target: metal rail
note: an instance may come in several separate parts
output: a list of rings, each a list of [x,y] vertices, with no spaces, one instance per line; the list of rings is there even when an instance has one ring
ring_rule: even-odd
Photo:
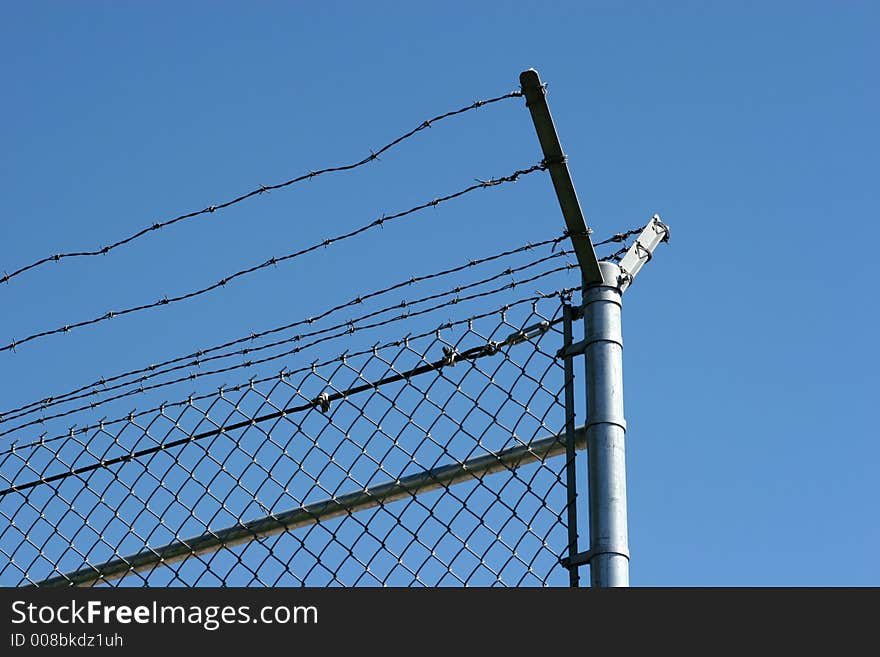
[[[602,283],[602,276],[593,245],[590,238],[590,231],[587,227],[552,117],[545,96],[545,87],[535,69],[528,69],[520,74],[521,89],[526,100],[544,156],[544,161],[550,174],[571,241],[581,269],[584,285]]]

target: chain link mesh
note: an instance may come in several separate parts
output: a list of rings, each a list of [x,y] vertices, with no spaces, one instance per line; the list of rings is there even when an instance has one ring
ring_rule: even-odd
[[[560,436],[564,430],[563,370],[555,354],[562,344],[559,297],[535,299],[419,338],[404,339],[362,355],[345,357],[296,375],[281,373],[274,380],[245,384],[92,431],[6,450],[0,456],[0,476],[9,489],[1,498],[0,584],[98,584],[130,586],[323,586],[566,585],[568,574],[558,561],[567,548],[565,458]]]

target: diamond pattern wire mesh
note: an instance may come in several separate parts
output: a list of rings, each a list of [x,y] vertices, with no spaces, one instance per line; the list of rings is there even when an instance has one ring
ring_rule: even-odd
[[[422,473],[455,466],[564,432],[563,367],[555,355],[562,343],[558,297],[510,307],[505,311],[358,356],[260,384],[248,384],[108,427],[0,455],[0,478],[12,486],[231,425],[385,378],[472,348],[503,341],[523,328],[546,323],[527,340],[377,387],[332,402],[231,430],[0,497],[0,585],[36,583],[77,571],[93,571],[92,583],[119,586],[253,586],[566,585],[569,577],[557,560],[567,548],[565,455],[526,460],[452,483],[429,478],[430,490],[407,488],[393,501],[362,495],[360,506],[328,515],[315,510],[322,504]],[[301,509],[300,521],[279,531],[224,547],[222,529]],[[111,577],[103,565],[137,553],[141,570]],[[192,554],[184,559],[161,561],[162,547],[181,542]]]

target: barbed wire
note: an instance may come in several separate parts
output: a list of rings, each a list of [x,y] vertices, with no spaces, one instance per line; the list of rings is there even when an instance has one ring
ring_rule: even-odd
[[[375,151],[371,150],[370,155],[354,163],[310,171],[309,173],[273,185],[261,185],[255,189],[232,199],[215,205],[211,205],[201,210],[186,213],[164,221],[154,223],[127,237],[106,245],[96,250],[59,253],[41,258],[10,273],[4,272],[0,279],[0,283],[9,283],[11,279],[50,262],[57,262],[65,259],[105,255],[111,251],[165,227],[206,214],[211,214],[267,192],[284,188],[329,173],[348,171],[361,167],[379,158],[379,156],[432,125],[447,118],[462,114],[503,100],[523,96],[522,92],[518,90],[499,96],[484,100],[479,100],[467,106],[435,116],[422,122],[419,126],[407,132]]]
[[[101,377],[97,380],[64,393],[53,395],[0,413],[0,424],[25,416],[68,401],[105,392],[116,387],[106,387],[111,383],[140,374],[151,373],[168,366],[194,359],[200,359],[204,356],[242,343],[251,342],[264,337],[300,326],[313,324],[347,308],[354,307],[397,290],[427,281],[440,278],[500,259],[550,245],[554,247],[568,237],[567,231],[558,237],[530,243],[479,259],[471,259],[467,263],[429,274],[411,277],[370,293],[361,294],[344,303],[339,304],[317,314],[277,327],[243,336],[221,344],[124,372],[108,377]],[[121,385],[127,385],[141,382],[144,378],[139,378]],[[198,360],[187,365],[199,365]],[[85,396],[78,395],[85,391],[89,391]]]
[[[638,235],[644,230],[644,227],[636,227],[623,232],[617,233],[602,241],[595,243],[593,247],[597,247],[613,243],[625,242],[630,237]]]
[[[406,312],[379,322],[364,325],[358,323],[391,311],[409,307],[471,289],[543,264],[550,260],[568,255],[573,252],[563,250],[517,268],[509,268],[490,277],[412,301],[405,301],[367,314],[355,319],[314,331],[296,335],[287,338],[248,349],[207,357],[197,362],[171,367],[134,382],[129,382],[103,390],[105,392],[139,384],[135,389],[72,409],[33,420],[0,432],[0,438],[19,430],[78,413],[95,409],[105,404],[148,391],[213,375],[250,367],[295,354],[322,343],[348,336],[360,331],[376,328],[438,310],[463,302],[513,289],[517,286],[561,272],[570,270],[576,266],[572,262],[521,281],[514,281],[504,286],[482,293],[462,297],[456,296],[446,302],[420,311]],[[141,385],[147,380],[191,366],[241,355],[245,355],[296,342],[320,335],[325,336],[290,350],[261,359],[250,360],[223,368],[192,373],[186,376],[147,386]],[[333,331],[339,331],[335,334],[325,335]]]
[[[322,241],[307,247],[280,257],[273,257],[262,263],[236,272],[225,277],[216,283],[175,297],[165,297],[155,302],[132,307],[117,311],[111,311],[98,317],[35,333],[0,347],[0,351],[11,351],[23,344],[41,338],[62,333],[67,333],[74,329],[96,324],[116,317],[172,304],[187,300],[226,286],[230,282],[235,279],[298,257],[353,237],[372,229],[383,226],[386,222],[401,218],[465,195],[476,190],[483,189],[517,181],[520,177],[546,169],[546,164],[542,162],[528,168],[518,170],[509,175],[496,179],[482,180],[459,191],[443,196],[391,215],[385,215],[352,231]]]
[[[9,448],[0,451],[1,456],[59,441],[95,430],[100,430],[158,412],[163,413],[167,409],[190,405],[195,402],[220,396],[227,392],[234,392],[263,383],[288,378],[296,374],[311,371],[337,362],[344,358],[351,358],[372,354],[406,344],[410,340],[416,340],[463,325],[469,325],[477,320],[501,313],[505,313],[511,309],[527,303],[536,303],[541,300],[557,297],[567,301],[575,291],[581,290],[581,286],[574,286],[546,293],[537,291],[531,296],[510,302],[486,312],[474,314],[464,319],[447,321],[421,333],[409,334],[402,338],[383,343],[378,343],[369,348],[353,351],[347,350],[341,354],[323,361],[316,361],[306,366],[291,370],[284,368],[271,376],[253,377],[246,382],[230,386],[221,386],[215,391],[198,395],[190,395],[185,399],[172,402],[164,402],[158,406],[141,411],[134,410],[125,416],[110,420],[102,420],[97,424],[80,427],[73,426],[65,433],[46,438],[45,435],[36,440],[22,444],[13,443]],[[489,292],[474,296],[488,296]],[[521,285],[529,281],[523,281],[517,284]],[[426,311],[418,311],[423,315]]]
[[[602,241],[595,244],[596,247],[617,243],[621,243],[624,245],[612,253],[599,258],[600,261],[606,261],[615,263],[619,262],[631,247],[633,242],[630,238],[640,235],[645,227],[635,227],[626,231],[618,233]]]
[[[398,289],[445,276],[512,255],[550,245],[554,248],[568,237],[567,230],[558,237],[531,243],[482,258],[470,260],[464,264],[427,275],[415,276],[382,289],[355,297],[349,301],[330,308],[319,314],[278,327],[254,333],[211,347],[109,377],[103,377],[88,384],[64,393],[47,397],[0,413],[0,424],[22,418],[58,405],[117,390],[130,385],[142,384],[151,378],[189,367],[196,367],[214,358],[202,358],[208,354],[299,326],[312,324],[340,310],[360,304]],[[597,243],[597,247],[624,240],[639,233],[641,229],[636,228],[613,236]],[[223,356],[242,355],[281,344],[276,342],[256,348],[246,348]],[[106,385],[138,374],[147,374],[136,379],[112,385]],[[626,247],[603,259],[619,258],[626,251]],[[25,426],[21,425],[14,429],[0,433],[0,437]],[[400,308],[403,304],[395,304],[382,311]],[[42,418],[44,422],[59,416],[54,415]],[[365,319],[362,317],[345,323],[351,324]],[[91,404],[76,411],[94,408]],[[412,301],[408,305],[413,305],[421,301]],[[182,363],[179,367],[167,367]],[[378,310],[373,316],[382,313]],[[299,338],[311,336],[307,334]]]
[[[625,246],[612,253],[601,258],[600,261],[605,261],[612,262],[616,263],[620,261],[629,249],[629,246]]]

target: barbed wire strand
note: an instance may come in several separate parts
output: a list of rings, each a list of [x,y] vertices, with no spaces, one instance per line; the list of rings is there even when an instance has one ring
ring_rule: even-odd
[[[625,246],[610,254],[601,258],[602,261],[615,262],[615,263],[620,261],[629,249],[629,246]]]
[[[512,333],[506,340],[496,342],[490,341],[459,353],[454,352],[454,360],[447,356],[404,371],[331,394],[323,394],[308,402],[285,408],[249,419],[195,434],[109,459],[103,459],[95,463],[66,471],[0,490],[0,498],[15,492],[22,492],[41,485],[45,485],[100,469],[104,469],[200,440],[282,417],[294,413],[321,407],[356,394],[439,370],[465,360],[471,361],[497,354],[502,349],[528,340],[528,336],[522,331]],[[578,288],[568,288],[545,295],[540,295],[528,300],[535,302],[540,299],[569,294]],[[553,320],[542,322],[541,329],[545,331],[564,320],[562,316]],[[477,316],[468,319],[473,321]]]
[[[355,332],[380,327],[440,310],[446,307],[500,293],[563,271],[569,271],[577,266],[573,263],[566,264],[519,281],[514,280],[507,284],[490,290],[461,297],[457,296],[445,302],[417,311],[408,311],[384,320],[359,326],[352,330],[347,323],[316,332],[312,335],[344,327],[344,330],[332,335],[323,337],[292,349],[259,359],[250,360],[225,367],[191,373],[189,375],[147,386],[141,385],[137,388],[73,409],[23,423],[0,433],[0,438],[25,428],[41,424],[51,420],[94,409],[111,402],[164,387],[267,363],[288,356],[297,354],[316,345],[333,339],[349,336]],[[250,350],[254,351],[298,341],[302,336],[294,336],[273,344]],[[466,287],[473,287],[509,275],[507,270],[500,274]],[[554,254],[538,262],[522,267],[518,271],[540,264],[549,259],[558,256]],[[453,291],[431,297],[445,296],[458,292]],[[214,360],[221,357],[216,356],[205,360]],[[570,252],[558,252],[567,256]],[[114,422],[102,424],[106,427]],[[420,302],[410,302],[408,306]],[[420,301],[427,301],[430,297]]]
[[[200,289],[174,297],[165,297],[155,302],[127,308],[119,311],[111,311],[98,317],[35,333],[0,347],[0,351],[13,351],[18,346],[37,339],[52,335],[69,332],[74,329],[96,324],[120,316],[181,302],[213,291],[226,285],[233,280],[277,264],[290,260],[350,238],[354,237],[371,229],[383,226],[386,222],[401,218],[460,197],[477,190],[515,182],[523,176],[546,169],[546,164],[542,162],[525,169],[518,170],[509,175],[484,181],[480,180],[475,184],[448,195],[437,198],[404,211],[382,217],[349,232],[322,241],[310,246],[277,258],[273,257],[263,263],[238,271],[223,278],[218,282]]]
[[[433,294],[411,301],[404,301],[372,312],[351,320],[313,331],[296,335],[255,347],[207,357],[196,362],[173,366],[163,370],[154,372],[135,381],[120,384],[103,389],[102,393],[120,389],[133,385],[139,386],[125,393],[112,396],[66,411],[38,418],[0,432],[0,438],[21,429],[96,408],[113,401],[140,393],[202,377],[248,367],[304,350],[332,340],[350,336],[357,332],[379,327],[418,315],[414,312],[403,313],[378,323],[359,324],[364,321],[394,310],[406,309],[419,304],[460,293],[543,264],[553,259],[570,255],[572,251],[560,251],[517,268],[509,268],[490,277],[445,291]],[[142,386],[145,382],[162,375],[222,359],[247,355],[321,335],[325,336],[302,345],[299,349],[266,359],[252,360],[217,370],[200,372],[150,386]],[[521,282],[513,281],[514,286],[573,268],[570,263]],[[430,311],[439,310],[449,305],[471,300],[471,297],[455,297],[445,304],[431,306]],[[66,400],[71,401],[91,396],[91,394],[83,394]],[[496,294],[513,287],[505,287],[490,291]],[[339,331],[335,334],[325,335],[333,331]]]
[[[31,414],[59,404],[112,390],[118,387],[106,385],[140,374],[151,373],[171,365],[201,358],[206,355],[243,343],[252,342],[267,336],[304,325],[310,325],[344,309],[356,306],[394,291],[426,281],[440,278],[516,254],[540,248],[549,245],[554,246],[568,238],[567,232],[558,237],[531,243],[482,258],[469,260],[467,263],[430,274],[411,277],[375,291],[357,296],[346,302],[332,307],[318,314],[280,326],[234,339],[221,344],[198,350],[186,355],[176,357],[108,377],[102,377],[90,383],[64,393],[50,396],[0,413],[0,424]],[[140,383],[144,378],[139,378],[121,385]],[[199,360],[188,365],[199,365]],[[89,390],[85,396],[79,394]]]
[[[625,242],[630,237],[638,235],[644,230],[644,227],[638,227],[619,233],[617,233],[610,237],[593,245],[595,247],[601,246],[613,243]]]
[[[384,343],[378,343],[369,348],[352,352],[347,350],[340,355],[324,361],[317,361],[306,366],[291,370],[284,368],[273,375],[259,378],[253,377],[246,382],[230,386],[221,386],[214,392],[197,395],[190,395],[186,399],[173,402],[165,402],[158,406],[141,411],[134,410],[124,417],[106,421],[102,420],[97,424],[80,427],[73,426],[65,433],[46,438],[45,435],[28,443],[20,444],[15,443],[7,449],[0,451],[0,455],[12,454],[22,450],[38,447],[100,429],[115,425],[158,412],[163,412],[167,409],[190,405],[195,402],[216,397],[227,392],[235,392],[247,387],[285,378],[332,364],[343,358],[352,358],[376,353],[403,345],[409,340],[416,340],[478,320],[504,312],[521,305],[555,297],[569,298],[573,292],[580,290],[582,286],[575,286],[547,293],[537,291],[534,295],[510,302],[486,312],[475,314],[461,320],[449,320],[421,333],[409,334],[402,338]]]
[[[303,181],[312,179],[325,174],[353,170],[378,159],[381,155],[425,129],[442,120],[504,100],[523,96],[522,92],[517,90],[500,96],[484,100],[479,100],[467,106],[435,116],[422,122],[419,126],[407,132],[375,151],[370,150],[370,155],[354,163],[310,171],[306,174],[273,185],[261,185],[257,188],[232,199],[215,205],[211,205],[201,210],[189,212],[164,221],[154,223],[127,237],[106,245],[96,250],[59,253],[41,258],[10,273],[4,273],[0,278],[0,283],[9,283],[11,279],[50,262],[57,262],[65,259],[105,255],[111,251],[165,227],[206,214],[211,214],[267,192],[284,188]]]

